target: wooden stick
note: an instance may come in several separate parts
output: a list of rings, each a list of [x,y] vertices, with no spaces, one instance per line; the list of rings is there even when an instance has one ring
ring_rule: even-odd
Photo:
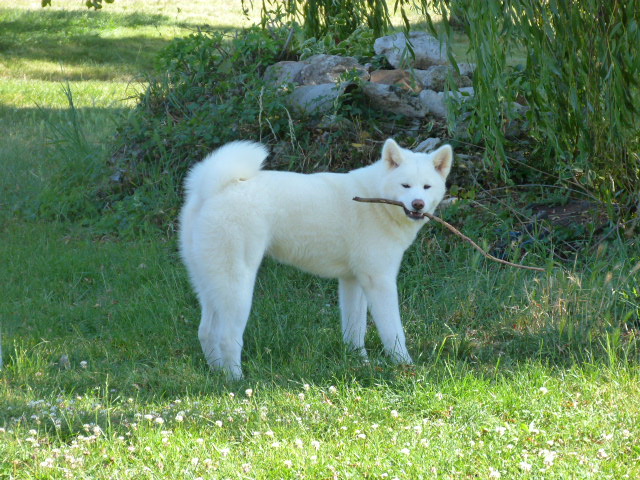
[[[490,254],[485,251],[471,239],[465,235],[449,223],[434,215],[426,212],[422,212],[422,215],[441,224],[453,233],[469,243],[483,255],[484,257],[497,262],[514,267],[541,272],[546,270],[542,268],[529,266],[510,262],[496,257]],[[371,203],[377,203],[393,205],[402,207],[407,213],[408,211],[402,202],[381,198],[370,198],[354,197],[353,200],[358,202]]]

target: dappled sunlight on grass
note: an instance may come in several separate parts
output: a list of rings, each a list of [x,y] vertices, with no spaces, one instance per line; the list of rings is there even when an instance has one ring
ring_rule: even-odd
[[[137,95],[144,90],[145,84],[137,82],[120,82],[95,80],[87,81],[52,81],[7,79],[0,82],[0,106],[16,108],[31,108],[42,107],[58,109],[67,109],[69,105],[68,100],[64,93],[63,87],[68,86],[73,93],[74,105],[78,107],[96,107],[115,108],[130,107],[135,104]]]
[[[222,2],[190,2],[183,8],[177,8],[173,2],[144,2],[118,1],[100,11],[78,8],[78,2],[64,0],[53,2],[54,8],[42,9],[31,2],[20,1],[7,8],[0,7],[0,19],[3,35],[0,39],[0,78],[36,79],[53,81],[74,80],[103,80],[130,81],[153,72],[154,56],[164,48],[173,38],[188,35],[201,29],[213,28],[209,22],[210,15],[215,12],[217,30],[231,30],[248,21],[242,15],[239,4],[230,6]]]

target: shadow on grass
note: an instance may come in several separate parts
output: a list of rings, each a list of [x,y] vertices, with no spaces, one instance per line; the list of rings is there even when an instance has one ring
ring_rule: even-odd
[[[17,74],[26,75],[30,78],[47,80],[66,79],[107,79],[124,75],[139,76],[141,72],[150,73],[153,69],[155,56],[172,41],[172,37],[163,37],[159,28],[197,31],[201,29],[208,30],[210,26],[177,22],[164,15],[136,13],[125,14],[97,11],[32,11],[17,9],[0,9],[0,28],[2,32],[0,39],[0,58],[11,70],[13,64]],[[30,62],[52,62],[68,67],[83,67],[82,72],[57,73],[37,65],[29,66]],[[148,35],[132,35],[120,34],[111,38],[110,32],[128,28],[137,30],[148,29],[153,32]],[[236,27],[226,26],[216,26],[215,31],[233,31]]]

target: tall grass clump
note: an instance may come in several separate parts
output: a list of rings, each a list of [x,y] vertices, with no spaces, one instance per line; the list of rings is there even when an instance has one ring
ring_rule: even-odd
[[[637,0],[602,2],[595,0],[576,1],[564,0],[529,0],[473,2],[462,0],[421,1],[425,13],[431,8],[463,29],[469,39],[469,49],[478,66],[474,77],[475,99],[471,113],[470,127],[477,141],[482,141],[487,148],[486,161],[508,178],[518,166],[506,157],[506,127],[515,114],[513,106],[515,101],[526,105],[530,140],[525,158],[529,166],[552,175],[563,182],[581,186],[606,201],[615,202],[629,214],[636,212],[640,187],[640,114],[640,56],[636,54],[640,39],[640,4]],[[524,65],[511,66],[510,59],[524,53]],[[447,33],[451,33],[450,22],[445,22]]]

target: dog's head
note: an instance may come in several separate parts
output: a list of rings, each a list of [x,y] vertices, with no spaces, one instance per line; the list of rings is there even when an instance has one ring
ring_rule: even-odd
[[[450,145],[445,145],[430,153],[418,153],[402,148],[392,139],[388,139],[385,143],[382,150],[382,161],[386,168],[386,174],[383,181],[382,194],[386,198],[402,202],[405,208],[405,213],[408,218],[418,221],[424,219],[423,212],[433,213],[438,204],[443,200],[446,188],[445,183],[453,162],[453,151]]]

